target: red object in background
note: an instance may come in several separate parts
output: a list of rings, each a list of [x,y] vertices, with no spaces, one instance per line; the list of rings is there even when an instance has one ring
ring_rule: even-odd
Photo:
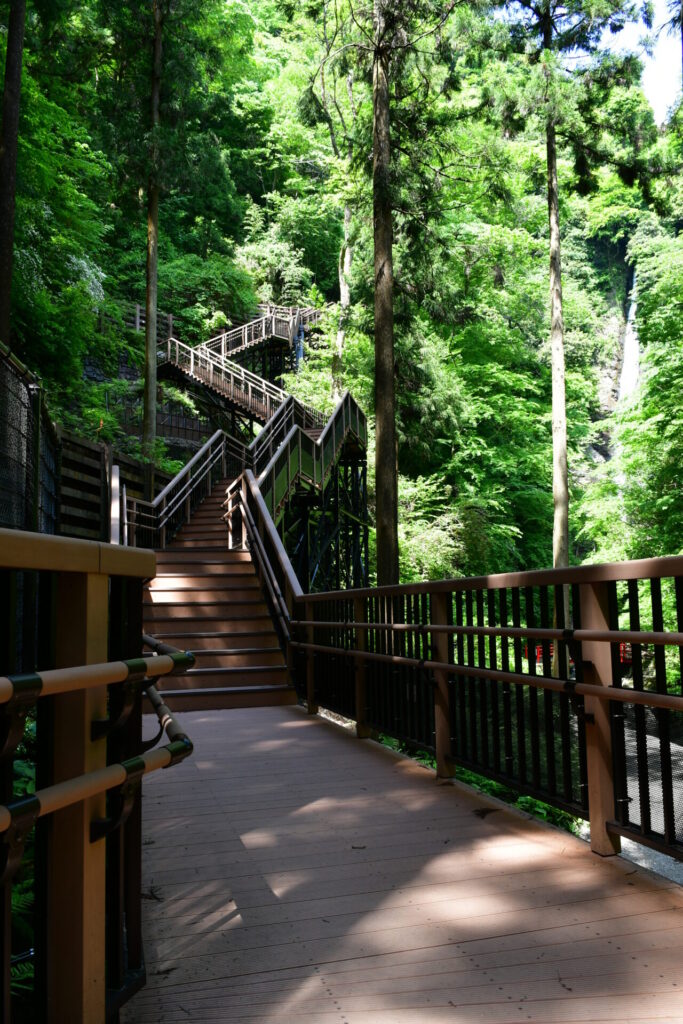
[[[537,665],[542,665],[543,661],[543,649],[542,645],[537,645],[535,649]],[[549,648],[549,655],[552,659],[554,651],[554,647],[553,643],[550,643]],[[525,643],[524,654],[525,659],[529,658],[528,645]]]
[[[620,660],[621,664],[632,664],[632,645],[628,642],[620,642],[619,646]]]

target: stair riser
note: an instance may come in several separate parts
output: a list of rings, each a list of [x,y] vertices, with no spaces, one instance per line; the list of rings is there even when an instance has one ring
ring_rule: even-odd
[[[230,604],[237,603],[241,601],[262,600],[262,592],[260,586],[247,587],[241,586],[237,588],[214,588],[206,590],[175,590],[155,589],[151,591],[145,591],[144,604],[156,606],[164,604],[182,604],[190,606],[221,603]]]
[[[195,622],[202,625],[197,631],[202,632],[207,631],[206,622],[209,621],[227,624],[229,622],[251,620],[256,621],[262,616],[269,618],[265,604],[238,604],[217,610],[215,605],[196,606],[183,604],[184,605],[173,605],[145,606],[144,615],[144,622],[151,623],[166,619],[182,619]],[[217,627],[224,630],[226,625]]]
[[[172,571],[165,568],[168,564],[178,563],[184,566],[190,563],[202,564],[202,554],[185,548],[179,550],[170,548],[156,552],[157,568],[161,571]],[[245,550],[231,550],[226,548],[222,551],[206,554],[206,560],[220,562],[221,564],[236,565],[245,563],[252,564],[252,557],[250,552]]]
[[[182,713],[195,711],[226,710],[255,707],[265,707],[297,704],[296,693],[292,688],[285,691],[244,693],[240,693],[230,696],[221,694],[211,695],[182,696],[170,695],[174,712]]]
[[[164,636],[164,641],[182,650],[195,650],[223,648],[227,649],[242,648],[261,648],[278,646],[278,638],[275,632],[255,632],[243,631],[207,637],[197,636],[180,636],[170,632]]]
[[[185,573],[178,573],[169,577],[157,577],[150,582],[149,589],[154,592],[160,591],[183,590],[189,589],[198,590],[223,590],[228,589],[232,586],[249,587],[252,581],[257,578],[254,569],[250,572],[238,572],[233,569],[230,573],[213,573],[209,576],[201,575],[189,575]]]
[[[154,618],[145,619],[145,630],[155,636],[160,634],[169,635],[174,631],[185,633],[189,633],[194,630],[198,632],[224,632],[230,627],[234,626],[235,631],[242,632],[247,631],[272,630],[272,622],[269,614],[265,613],[257,618],[253,616],[246,615],[242,616],[235,615],[218,618],[199,618],[193,614],[182,616],[158,616]],[[185,649],[189,649],[193,646],[192,637],[187,637],[180,646]]]
[[[197,651],[195,655],[196,659],[195,668],[201,669],[212,668],[218,669],[225,668],[253,668],[264,665],[271,666],[280,666],[284,671],[286,668],[282,652],[278,650],[273,652],[259,651],[247,654],[223,655],[208,654]]]
[[[176,540],[187,539],[196,539],[204,536],[221,537],[227,536],[227,530],[225,524],[220,522],[214,523],[208,520],[207,522],[182,528],[174,539],[174,544]]]
[[[227,533],[221,536],[206,535],[201,537],[186,539],[179,538],[174,540],[173,545],[173,550],[185,549],[190,548],[203,550],[208,549],[227,550],[228,540]]]
[[[209,574],[213,576],[230,576],[234,574],[238,576],[251,568],[250,563],[244,562],[227,562],[220,560],[205,562],[187,559],[181,560],[177,559],[173,561],[157,562],[157,572],[165,574],[171,574],[181,577],[187,574],[193,576],[201,574]]]
[[[164,690],[174,690],[209,689],[213,686],[220,688],[235,686],[240,687],[272,685],[284,685],[288,683],[287,674],[285,669],[266,672],[245,672],[205,674],[194,676],[187,674],[176,677],[167,677],[164,681]]]

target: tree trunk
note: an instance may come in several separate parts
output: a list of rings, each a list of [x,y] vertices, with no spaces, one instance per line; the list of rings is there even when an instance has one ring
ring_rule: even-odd
[[[157,351],[157,296],[158,250],[159,180],[159,150],[157,132],[160,120],[160,94],[162,63],[162,30],[163,20],[159,0],[153,0],[154,33],[151,90],[151,123],[152,131],[151,164],[148,182],[147,211],[146,307],[143,436],[143,456],[149,460],[153,459],[156,435]]]
[[[550,230],[550,285],[551,329],[550,333],[552,380],[553,493],[554,511],[553,538],[553,567],[566,567],[569,563],[569,541],[568,518],[569,504],[565,383],[564,333],[561,272],[561,254],[555,123],[550,117],[546,126],[549,226]]]
[[[384,0],[375,0],[374,10],[375,30],[375,48],[373,60],[373,186],[375,361],[377,570],[377,585],[397,584],[399,575],[397,449],[395,418],[394,321],[393,316],[393,223],[390,181],[390,116],[388,78],[389,52],[384,35]]]
[[[340,398],[342,360],[345,336],[346,322],[351,300],[349,278],[352,266],[353,256],[353,247],[350,242],[350,233],[352,213],[350,205],[346,202],[344,212],[344,239],[340,253],[338,275],[340,295],[340,312],[333,366],[333,387],[335,398]]]
[[[26,4],[25,0],[14,0],[10,3],[2,113],[2,134],[0,138],[0,341],[9,346],[10,340],[11,290],[13,259],[17,155],[22,65],[24,39]]]

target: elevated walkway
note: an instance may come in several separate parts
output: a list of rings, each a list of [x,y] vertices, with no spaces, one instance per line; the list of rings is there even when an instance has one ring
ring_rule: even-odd
[[[183,716],[199,755],[168,775],[164,771],[149,780],[145,805],[143,883],[148,984],[121,1014],[124,1024],[227,1021],[267,1024],[492,1024],[611,1021],[632,1024],[680,1024],[683,939],[683,889],[618,858],[597,858],[583,841],[518,814],[459,784],[436,786],[432,771],[294,707]]]

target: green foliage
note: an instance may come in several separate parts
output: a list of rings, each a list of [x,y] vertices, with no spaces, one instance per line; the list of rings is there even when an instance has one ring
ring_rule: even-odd
[[[539,9],[509,3],[504,12],[460,6],[424,46],[392,56],[394,249],[402,578],[448,576],[549,565],[552,510],[544,118],[552,113],[558,136],[574,559],[647,555],[680,551],[681,357],[680,310],[683,134],[680,105],[659,133],[641,90],[639,61],[598,52],[602,28],[636,14],[629,3],[611,0],[599,8],[550,6],[556,13],[551,53],[540,54]],[[331,5],[245,0],[165,3],[162,91],[159,307],[173,313],[176,333],[185,340],[201,339],[252,316],[257,301],[318,305],[338,298],[341,245],[351,250],[351,305],[344,313],[344,351],[337,355],[340,309],[332,307],[298,374],[285,376],[285,387],[325,411],[347,387],[373,418],[374,394],[370,59],[346,1]],[[26,42],[18,175],[13,328],[17,351],[48,383],[51,407],[67,427],[136,455],[140,444],[127,431],[139,412],[141,385],[117,380],[120,358],[140,366],[141,336],[125,332],[115,300],[141,301],[145,285],[146,189],[150,168],[149,95],[152,9],[136,4],[81,0],[74,4],[38,4],[30,11]],[[616,375],[631,263],[637,269],[644,378],[634,402],[610,418],[605,394]],[[436,7],[431,2],[406,4],[396,15],[402,26],[428,25]],[[86,357],[106,372],[106,381],[92,385],[81,378]],[[194,414],[193,400],[164,386],[159,392]],[[568,45],[583,47],[583,60],[565,59]],[[95,330],[102,311],[110,317],[104,334]]]
[[[553,825],[573,834],[578,834],[580,821],[569,813],[530,796],[522,794],[506,785],[458,766],[456,773],[457,780],[464,783],[474,789],[511,805],[538,819]],[[407,755],[426,767],[436,771],[436,762],[433,755],[408,743],[380,734],[379,741],[388,748]]]

